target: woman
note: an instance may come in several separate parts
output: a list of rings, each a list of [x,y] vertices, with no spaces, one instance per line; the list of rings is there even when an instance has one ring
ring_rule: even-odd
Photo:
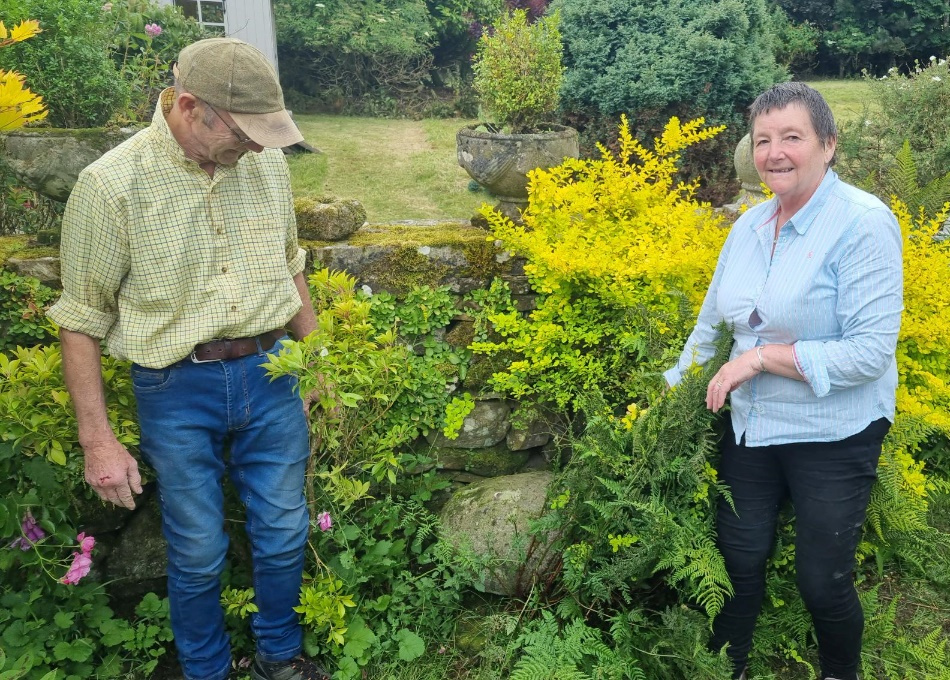
[[[802,83],[782,83],[761,94],[749,108],[755,168],[774,198],[747,211],[736,222],[723,248],[695,327],[676,366],[665,373],[668,384],[675,385],[692,362],[702,364],[713,355],[718,323],[725,321],[735,332],[731,357],[709,382],[706,404],[716,412],[730,399],[731,421],[721,444],[720,478],[730,487],[735,510],[721,502],[717,515],[718,540],[735,592],[714,622],[711,647],[718,651],[726,643],[738,678],[743,676],[764,591],[766,561],[773,549],[778,512],[786,498],[795,508],[796,568],[799,590],[815,624],[823,679],[855,680],[860,660],[863,615],[851,575],[882,443],[894,417],[897,376],[895,350],[902,308],[901,234],[894,216],[880,200],[841,181],[830,168],[835,159],[836,128],[830,109],[819,93]]]

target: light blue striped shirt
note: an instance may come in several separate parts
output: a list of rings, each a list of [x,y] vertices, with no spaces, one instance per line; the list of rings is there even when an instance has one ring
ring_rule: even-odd
[[[812,198],[781,228],[772,258],[770,254],[778,205],[776,197],[750,209],[736,221],[719,256],[717,267],[695,326],[676,365],[664,374],[670,386],[677,384],[692,363],[703,364],[713,355],[717,324],[724,320],[735,331],[731,359],[760,344],[792,344],[797,366],[805,382],[761,372],[731,393],[731,415],[737,443],[744,433],[748,447],[810,441],[836,441],[857,433],[882,416],[893,421],[898,377],[895,356],[902,309],[902,237],[894,214],[877,198],[842,182],[830,168]]]

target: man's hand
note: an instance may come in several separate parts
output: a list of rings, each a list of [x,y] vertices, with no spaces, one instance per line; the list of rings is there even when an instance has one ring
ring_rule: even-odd
[[[136,461],[121,443],[114,439],[94,443],[84,447],[85,477],[86,481],[103,500],[131,510],[135,508],[134,495],[142,492],[141,479]]]

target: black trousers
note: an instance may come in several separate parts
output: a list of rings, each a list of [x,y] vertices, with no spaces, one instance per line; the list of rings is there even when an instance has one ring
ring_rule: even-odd
[[[883,441],[891,423],[882,418],[870,424],[864,431],[839,441],[785,444],[762,447],[746,447],[744,437],[737,446],[731,427],[727,429],[721,444],[720,478],[730,487],[736,511],[723,501],[717,511],[718,546],[724,557],[735,592],[715,619],[710,647],[716,651],[729,644],[728,654],[734,662],[736,678],[747,663],[755,624],[764,597],[766,561],[773,550],[780,506],[789,498],[795,511],[797,585],[814,623],[818,640],[822,677],[854,680],[859,667],[864,618],[853,580],[855,553],[860,538]]]

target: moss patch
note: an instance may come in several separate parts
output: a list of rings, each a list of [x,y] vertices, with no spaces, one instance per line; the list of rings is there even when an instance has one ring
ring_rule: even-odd
[[[59,247],[51,246],[38,246],[30,245],[31,237],[26,235],[17,235],[11,236],[0,237],[0,266],[5,265],[10,258],[23,259],[35,259],[43,257],[59,257]]]
[[[426,245],[431,247],[452,246],[464,249],[470,244],[487,242],[489,234],[483,230],[461,224],[445,223],[432,226],[408,225],[374,225],[365,227],[357,232],[349,239],[348,244],[354,246],[410,246],[417,247]]]
[[[437,287],[451,268],[444,264],[440,264],[418,252],[418,246],[406,246],[397,249],[390,254],[380,259],[365,270],[365,275],[396,296],[402,296],[408,293],[411,289],[422,286]]]

